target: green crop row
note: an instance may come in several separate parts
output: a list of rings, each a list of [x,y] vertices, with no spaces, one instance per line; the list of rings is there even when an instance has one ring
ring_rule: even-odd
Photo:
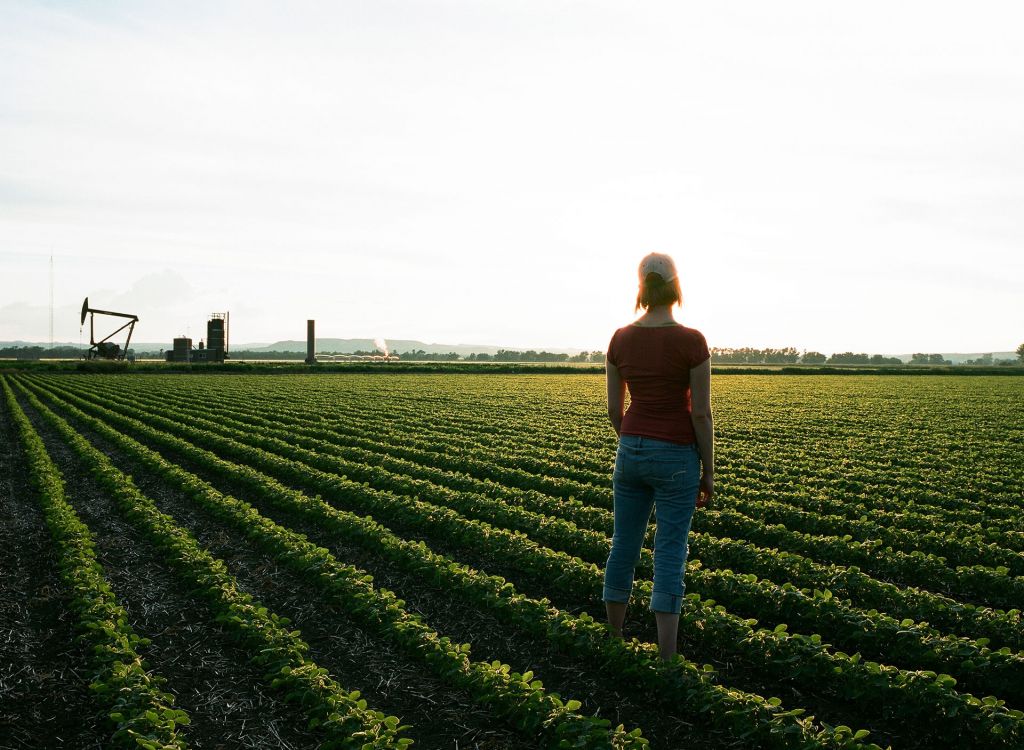
[[[924,629],[928,624],[936,631],[969,634],[978,646],[994,640],[1003,649],[1024,649],[1024,626],[1020,609],[1005,611],[963,603],[925,590],[903,587],[867,575],[857,567],[820,563],[792,551],[759,547],[745,541],[692,532],[690,539],[691,554],[713,567],[731,567],[774,580],[787,581],[804,589],[851,600],[862,610],[880,610],[901,621],[912,620]]]
[[[17,427],[28,462],[31,481],[38,491],[45,521],[53,539],[61,578],[72,593],[71,603],[77,614],[80,637],[88,645],[93,673],[90,686],[104,706],[111,721],[117,724],[111,740],[118,746],[159,750],[183,749],[187,747],[177,728],[191,723],[187,713],[174,707],[174,696],[161,690],[164,679],[148,672],[136,648],[149,645],[149,641],[138,636],[127,622],[127,614],[116,598],[96,557],[92,536],[66,499],[63,479],[40,438],[22,410],[4,376],[0,375],[0,380],[8,409]]]
[[[882,510],[875,505],[869,506],[847,495],[843,500],[826,500],[791,486],[781,493],[752,478],[726,474],[730,487],[729,505],[745,512],[762,505],[766,499],[779,498],[771,507],[781,506],[784,511],[793,515],[807,514],[810,524],[817,524],[818,533],[852,533],[857,539],[877,538],[904,549],[920,549],[942,555],[954,562],[991,561],[1006,565],[1014,570],[1022,570],[1021,561],[1024,557],[1024,532],[1000,529],[979,519],[970,521],[947,519],[935,514],[923,515],[914,512],[917,507],[912,501],[904,500],[897,505],[903,510]],[[906,534],[920,534],[923,539],[914,546]],[[957,549],[954,545],[959,539],[969,544],[965,550]]]
[[[928,535],[898,530],[885,531],[882,543],[874,538],[858,542],[839,525],[820,521],[813,515],[763,498],[742,506],[747,514],[727,508],[698,515],[694,522],[694,530],[739,537],[755,542],[797,551],[818,558],[857,566],[881,576],[975,600],[994,606],[1013,606],[1024,600],[1024,578],[1012,573],[1024,569],[1021,554],[1008,550],[1001,550],[978,536],[955,539],[935,531]],[[610,508],[611,496],[608,490],[566,479],[534,475],[522,469],[485,460],[482,454],[463,454],[438,456],[432,460],[449,468],[492,481],[570,499],[578,498],[597,507]],[[414,461],[431,461],[421,448],[410,448],[407,441],[386,448],[392,453]],[[945,559],[917,548],[934,549],[953,553],[974,563],[950,568]],[[763,527],[764,516],[786,519],[771,528]],[[337,429],[351,435],[358,434],[360,428],[350,425]],[[1013,569],[1002,566],[1000,562],[1012,563]],[[760,536],[751,536],[754,529],[760,529]],[[996,565],[980,564],[992,560]]]
[[[608,720],[578,714],[579,701],[562,701],[557,694],[548,693],[532,675],[513,672],[506,664],[471,661],[469,644],[455,644],[430,628],[419,617],[404,610],[403,603],[390,591],[374,588],[365,572],[339,562],[325,549],[260,515],[251,505],[218,492],[124,435],[111,429],[65,402],[61,406],[123,449],[144,460],[150,468],[171,479],[214,514],[239,526],[250,540],[324,590],[345,612],[423,661],[448,682],[467,691],[476,700],[510,721],[529,736],[540,734],[550,747],[614,748],[620,750],[647,746],[639,730],[627,731],[621,726],[610,729]],[[270,669],[284,683],[301,671],[302,664],[284,664]],[[397,729],[397,719],[374,713],[392,730]],[[334,714],[316,718],[318,726],[326,726]],[[331,681],[323,669],[313,671],[322,681]],[[121,485],[129,481],[121,474]]]
[[[902,486],[947,500],[948,492],[935,492],[937,475],[951,478],[948,489],[971,489],[980,500],[1000,495],[1014,507],[1022,485],[1005,474],[1005,461],[1015,462],[1014,445],[1007,441],[1005,406],[1013,402],[1012,384],[984,385],[978,380],[968,386],[954,378],[933,379],[928,382],[887,380],[881,390],[877,379],[850,380],[839,383],[822,379],[728,378],[714,388],[725,466],[734,449],[742,449],[739,464],[756,469],[759,463],[774,472],[794,461],[809,469],[808,481],[821,481],[847,495],[858,486],[882,494]],[[362,414],[417,431],[433,427],[449,433],[476,435],[490,445],[501,446],[502,439],[547,453],[554,447],[582,453],[595,444],[612,442],[604,413],[604,389],[600,378],[500,377],[483,381],[468,379],[401,378],[381,389],[381,378],[346,378],[345,416]],[[331,378],[311,379],[288,390],[301,394],[296,410],[311,417],[315,408],[308,397],[323,395]],[[976,461],[982,445],[986,460]],[[573,466],[570,454],[563,462]],[[832,470],[840,462],[842,472]],[[857,391],[856,401],[847,397]]]
[[[825,502],[819,498],[808,500],[803,497],[806,492],[793,492],[791,487],[779,488],[772,475],[759,476],[755,462],[743,463],[741,474],[728,471],[729,450],[720,450],[719,472],[725,492],[719,502],[730,503],[735,496],[753,500],[760,504],[767,500],[779,506],[794,505],[807,511],[859,519],[869,513],[874,518],[880,503],[890,509],[874,531],[902,528],[931,531],[923,550],[946,555],[960,564],[979,563],[990,559],[978,556],[978,547],[996,545],[1015,552],[1024,551],[1024,529],[1018,512],[1006,521],[1014,531],[1000,531],[999,520],[980,510],[965,507],[959,503],[944,514],[945,523],[939,523],[936,515],[919,515],[918,510],[927,507],[906,499],[887,501],[887,492],[852,503],[852,496],[846,493],[842,501],[830,501],[827,508],[819,508]],[[496,426],[477,417],[474,424],[462,425],[456,431],[446,421],[444,431],[402,422],[397,429],[381,422],[379,407],[375,405],[361,407],[357,402],[346,404],[345,420],[329,419],[318,411],[316,401],[306,403],[284,415],[274,413],[274,403],[263,397],[260,391],[220,384],[210,401],[216,414],[223,413],[226,403],[244,404],[249,411],[258,411],[262,418],[288,424],[326,424],[338,434],[361,435],[367,430],[382,438],[390,437],[394,443],[430,454],[427,462],[445,462],[445,454],[457,450],[461,453],[472,452],[485,447],[465,437],[465,432],[479,431],[490,441]],[[600,489],[607,482],[609,458],[587,459],[591,450],[588,445],[569,458],[558,458],[546,446],[542,446],[543,461],[522,447],[524,440],[522,428],[515,440],[488,445],[484,452],[493,463],[521,470],[533,465],[533,471],[570,479],[574,477]],[[886,543],[908,550],[918,549],[915,536],[895,533]],[[946,540],[934,537],[937,525],[943,528]],[[970,520],[948,517],[953,513],[970,515]],[[866,538],[865,530],[852,529],[855,537]],[[787,472],[799,472],[799,466],[787,464]],[[852,516],[847,507],[864,508]],[[1010,552],[1011,571],[1018,558]],[[729,441],[726,436],[718,441],[726,448]],[[580,477],[579,470],[588,468],[590,472]],[[961,539],[970,542],[970,546],[960,545]]]
[[[423,576],[444,590],[508,618],[509,624],[548,638],[557,646],[611,672],[620,681],[633,683],[666,705],[706,718],[714,725],[758,742],[760,746],[785,748],[862,747],[863,733],[816,728],[797,711],[783,711],[778,702],[715,685],[713,672],[677,657],[669,665],[658,660],[653,646],[611,638],[606,628],[587,616],[575,617],[554,608],[545,600],[532,600],[516,592],[513,586],[500,577],[485,575],[430,551],[423,543],[403,540],[372,519],[340,510],[285,486],[249,466],[229,462],[195,444],[65,394],[72,400],[105,418],[91,417],[47,390],[43,394],[162,477],[210,504],[240,504],[120,432],[126,428],[184,457],[216,475],[244,483],[248,490],[288,512],[308,517],[323,528],[382,555],[409,572]],[[249,528],[248,518],[234,515],[241,528]],[[107,421],[117,424],[120,429],[109,427]]]
[[[772,546],[840,564],[856,566],[882,579],[900,581],[994,607],[1014,607],[1024,601],[1024,576],[1010,576],[1008,569],[980,565],[949,567],[942,558],[921,552],[904,552],[885,546],[876,540],[856,541],[850,536],[825,536],[806,533],[781,524],[768,524],[728,509],[706,513],[695,519],[694,528],[720,536],[736,536],[764,546]]]
[[[566,426],[580,422],[585,415],[576,410],[571,413],[544,414],[548,424],[531,431],[531,425],[539,418],[532,402],[516,411],[505,405],[502,420],[481,420],[476,412],[464,418],[452,413],[449,399],[435,429],[429,425],[431,414],[424,414],[418,402],[403,410],[400,405],[389,405],[389,417],[393,410],[400,441],[422,436],[435,445],[466,446],[470,435],[478,435],[498,457],[531,458],[530,451],[540,452],[560,465],[554,471],[570,471],[585,464],[600,475],[610,463],[610,457],[587,461],[595,441],[593,431],[583,431],[570,454],[555,459],[551,449],[550,428],[557,428],[560,444],[566,444]],[[878,497],[864,497],[864,501],[881,501],[892,493],[888,488],[897,489],[909,482],[914,493],[926,501],[910,508],[940,510],[932,501],[941,502],[947,512],[974,514],[973,523],[984,519],[991,525],[998,524],[1001,516],[1019,530],[1024,529],[1016,505],[986,499],[993,493],[985,491],[976,501],[986,512],[979,518],[978,511],[964,508],[959,501],[951,502],[943,496],[932,497],[932,487],[915,479],[896,463],[897,459],[887,451],[883,461],[878,462],[879,473],[870,477],[870,482],[851,480],[845,474],[839,478],[823,476],[820,467],[802,472],[799,461],[786,461],[787,476],[791,473],[803,482],[809,480],[825,483],[845,499],[855,492],[863,493],[869,489]],[[741,457],[737,463],[743,471],[737,475],[729,472],[729,459],[733,452],[761,440],[763,432],[772,435],[776,432],[759,427],[755,438],[742,435],[743,424],[729,423],[728,429],[719,435],[721,466],[730,481],[743,482],[748,478],[759,485],[774,485],[776,466],[766,467],[759,473],[757,459]],[[381,421],[380,405],[374,399],[362,404],[357,398],[346,402],[345,421],[364,425],[372,424],[384,434],[394,434],[393,429]],[[294,410],[304,418],[314,421],[319,417],[316,402],[306,402]],[[802,421],[797,453],[804,456],[806,422]],[[598,435],[608,435],[607,425],[598,418]],[[971,477],[975,478],[986,470],[985,466],[972,467]],[[902,498],[891,508],[897,512],[907,503],[907,498]],[[739,443],[733,434],[739,434],[744,443]],[[501,422],[515,426],[502,428]],[[218,398],[225,390],[217,388]],[[595,414],[604,410],[593,409]]]
[[[693,596],[680,624],[690,635],[707,639],[709,645],[733,649],[737,656],[767,674],[813,682],[866,706],[877,702],[880,717],[898,709],[901,719],[932,714],[938,705],[955,718],[956,731],[962,736],[990,736],[994,731],[1012,739],[1022,731],[1020,712],[1005,709],[1003,702],[991,697],[983,700],[954,691],[955,678],[927,672],[908,672],[843,654],[828,652],[817,636],[788,635],[783,627],[772,630],[752,630],[751,624]],[[536,577],[568,596],[585,592],[596,598],[602,582],[599,569],[570,556],[541,548],[525,537],[463,518],[454,512],[413,499],[376,491],[298,462],[151,415],[147,421],[203,445],[214,447],[222,454],[258,466],[281,479],[312,488],[335,500],[414,529],[487,553],[492,559],[508,561],[508,566]],[[649,595],[650,584],[642,581],[636,588],[640,596]],[[941,723],[933,717],[929,729],[937,729]],[[943,736],[950,736],[948,726]]]
[[[956,491],[952,500],[936,494],[936,487],[919,486],[914,482],[907,486],[909,469],[892,467],[891,471],[900,475],[900,479],[865,481],[846,479],[833,479],[829,485],[823,488],[810,481],[817,470],[794,461],[786,463],[784,481],[769,468],[746,468],[743,461],[744,448],[736,447],[723,462],[725,475],[737,494],[770,491],[776,494],[783,503],[812,512],[856,519],[866,516],[881,523],[908,530],[927,529],[943,526],[951,530],[963,529],[969,534],[984,534],[989,540],[1009,549],[1020,550],[1024,521],[1006,502],[994,502],[973,494],[969,502],[962,491]]]
[[[935,528],[911,530],[889,526],[869,518],[848,518],[795,508],[768,500],[765,492],[737,492],[733,487],[729,500],[729,508],[751,517],[759,517],[767,523],[778,523],[813,534],[842,536],[849,535],[857,541],[877,540],[886,545],[902,551],[920,551],[940,556],[951,565],[972,565],[1003,566],[1014,576],[1024,575],[1024,554],[990,540],[977,530],[959,525],[950,528],[944,524],[936,524],[942,531]],[[1011,537],[1003,536],[1007,544],[1018,544]]]
[[[708,510],[695,516],[693,529],[721,536],[739,537],[761,545],[776,546],[816,558],[858,567],[872,574],[997,607],[1013,606],[1024,600],[1024,577],[1011,575],[1006,568],[980,565],[949,567],[943,558],[917,551],[908,553],[886,546],[875,540],[857,541],[851,536],[818,535],[801,531],[796,518],[789,524],[768,524],[727,508],[720,510]],[[515,478],[524,473],[519,470],[496,466],[478,458],[460,457],[448,459],[455,467],[474,475],[486,474],[488,479],[515,484]],[[611,492],[574,483],[569,480],[534,477],[535,482],[546,486],[557,481],[566,487],[566,492],[574,489],[584,495],[583,499],[599,507],[611,508]],[[205,425],[216,424],[207,419]],[[540,486],[534,486],[537,490],[546,491]]]
[[[847,460],[840,471],[826,472],[819,461],[799,460],[805,457],[795,450],[794,460],[785,463],[786,478],[796,484],[839,499],[854,497],[871,504],[885,503],[890,510],[898,510],[900,504],[913,500],[912,513],[935,515],[949,521],[986,522],[1003,529],[1021,531],[1024,527],[1016,503],[1014,486],[1020,483],[1006,481],[1006,476],[981,480],[976,475],[986,471],[983,467],[972,466],[967,462],[950,467],[948,460],[941,468],[949,471],[944,483],[948,489],[941,491],[929,478],[921,479],[922,475],[934,475],[940,472],[915,466],[905,460],[905,454],[888,452],[880,455],[873,463],[868,456],[858,455],[855,463]],[[772,465],[755,462],[750,456],[749,447],[737,448],[735,459],[744,479],[751,483],[773,480]],[[786,455],[783,448],[774,443],[769,444],[779,448],[781,457]],[[966,497],[972,498],[968,507],[963,506]],[[919,437],[927,446],[928,434]],[[963,480],[964,487],[957,487],[956,480]],[[752,463],[749,472],[744,469],[747,462]]]
[[[780,587],[751,575],[738,575],[729,570],[707,570],[692,558],[687,573],[687,589],[704,597],[713,598],[754,617],[763,618],[765,612],[797,629],[816,633],[847,648],[871,652],[872,656],[898,665],[947,672],[975,690],[990,691],[1015,703],[1024,704],[1024,655],[987,648],[987,644],[943,634],[905,619],[899,620],[884,614],[859,611],[827,590],[802,592],[790,582]],[[525,532],[532,540],[601,565],[609,554],[610,513],[601,532],[580,528],[559,518],[540,514],[476,493],[457,491],[435,483],[413,479],[364,462],[341,459],[329,442],[287,433],[223,417],[213,420],[189,415],[191,425],[229,437],[246,431],[248,444],[381,489],[418,498],[499,527]],[[638,574],[650,577],[653,572],[651,553],[644,549]]]
[[[902,587],[870,577],[858,568],[819,563],[793,552],[759,547],[749,542],[693,532],[691,536],[691,560],[706,557],[713,567],[731,567],[774,580],[831,593],[840,598],[849,598],[862,608],[884,610],[898,620],[923,620],[942,630],[959,631],[1018,649],[1024,648],[1024,623],[1019,610],[1002,611],[960,602],[923,590]],[[305,425],[299,419],[265,409],[258,413],[237,410],[232,412],[249,421],[247,425],[282,425],[282,432],[270,433],[326,455],[335,455],[358,464],[381,467],[395,474],[406,475],[456,490],[481,494],[540,513],[566,519],[579,527],[610,536],[612,523],[610,512],[575,500],[556,499],[535,490],[515,490],[498,483],[427,464],[430,459],[440,463],[433,454],[402,446],[384,445],[367,437],[341,436],[337,433]],[[186,399],[166,395],[155,399],[162,403],[185,408],[190,404]],[[229,424],[223,409],[218,412],[219,422]]]
[[[1003,647],[1024,648],[1024,624],[1019,610],[1002,611],[960,602],[923,590],[903,587],[873,578],[854,566],[824,565],[797,553],[759,547],[749,542],[691,532],[691,560],[706,558],[715,567],[729,567],[774,580],[793,583],[811,593],[818,588],[827,597],[829,592],[839,599],[849,598],[860,607],[886,611],[896,620],[924,621],[938,628],[994,641]],[[611,534],[611,515],[609,511],[572,500],[556,499],[535,490],[514,490],[495,482],[413,461],[412,457],[423,459],[433,455],[399,446],[384,446],[368,438],[346,437],[342,443],[337,434],[306,427],[294,420],[271,421],[255,414],[243,414],[252,420],[245,428],[265,423],[286,425],[285,431],[267,433],[287,439],[291,444],[309,447],[324,455],[334,455],[364,467],[377,466],[396,474],[421,478],[440,486],[500,499],[509,504],[522,506],[534,512],[566,519],[584,530],[590,530],[606,536]],[[155,399],[164,404],[186,408],[190,402],[167,396]],[[206,420],[207,427],[215,430],[232,422],[222,416],[217,420]],[[961,661],[967,663],[964,669],[971,670],[971,656],[965,655]],[[379,452],[389,450],[410,458],[402,458]],[[364,472],[359,480],[369,481]]]
[[[842,561],[868,568],[866,558],[875,558],[879,550],[893,558],[879,573],[886,576],[896,576],[909,583],[935,587],[963,596],[980,596],[982,601],[1000,606],[1024,600],[1024,582],[1010,583],[1007,579],[1019,578],[1024,572],[1024,556],[1015,549],[1024,545],[1024,535],[1004,535],[996,540],[978,531],[976,526],[962,528],[954,524],[942,524],[943,532],[933,528],[926,532],[902,529],[863,519],[831,517],[789,506],[771,499],[762,491],[751,497],[731,489],[727,502],[732,510],[750,518],[777,524],[815,536],[850,538],[868,546],[868,552]],[[403,432],[388,449],[414,461],[438,464],[497,482],[552,493],[552,483],[561,487],[559,496],[565,497],[567,492],[599,507],[610,507],[610,492],[601,484],[607,484],[608,474],[586,473],[537,456],[510,459],[503,450],[495,460],[485,460],[480,450],[462,450],[453,458],[450,443],[459,441],[454,435],[446,439],[439,435],[436,445],[444,445],[444,452],[430,451]],[[337,420],[331,423],[331,431],[360,439],[371,429],[375,433],[388,433],[386,429],[347,418],[345,422]],[[298,418],[265,412],[264,419],[277,418],[289,429],[303,431]],[[965,585],[957,586],[956,575],[947,571],[947,560],[951,565],[964,567]],[[922,565],[932,568],[924,581],[915,580],[914,574]],[[723,529],[722,533],[738,534],[739,530]],[[694,529],[700,530],[702,519],[698,518]],[[723,486],[730,484],[728,477],[722,477]],[[915,551],[925,553],[924,563]]]
[[[310,725],[323,734],[322,748],[403,748],[412,741],[400,737],[399,719],[368,708],[357,692],[347,692],[320,667],[306,657],[309,648],[296,631],[287,630],[288,620],[270,612],[242,590],[222,562],[214,558],[183,528],[157,509],[153,501],[140,492],[129,477],[118,470],[111,461],[29,391],[23,391],[31,404],[84,463],[101,486],[108,491],[128,520],[161,550],[174,570],[209,601],[219,621],[251,650],[251,662],[266,670],[267,680],[288,699],[303,706],[310,717]]]
[[[918,551],[944,557],[951,565],[1004,567],[1014,576],[1024,575],[1024,534],[1018,531],[1000,531],[976,522],[970,525],[954,521],[939,523],[933,516],[919,516],[914,528],[902,528],[901,523],[912,514],[913,506],[902,505],[900,510],[876,521],[862,513],[856,517],[831,515],[809,507],[793,507],[791,495],[778,493],[773,486],[754,475],[754,469],[744,466],[742,476],[719,467],[718,476],[725,492],[717,503],[747,516],[817,535],[849,536],[858,541],[877,541],[897,551]],[[590,471],[580,468],[579,461],[566,466],[548,458],[511,456],[504,445],[461,449],[453,462],[447,441],[439,434],[433,451],[407,434],[388,435],[412,460],[442,464],[507,484],[550,492],[556,484],[564,497],[567,492],[600,507],[609,507],[609,471]],[[364,437],[366,432],[379,433],[379,429],[346,416],[345,420],[331,423],[331,431],[348,436]],[[294,424],[302,421],[295,416],[282,415],[281,422]]]

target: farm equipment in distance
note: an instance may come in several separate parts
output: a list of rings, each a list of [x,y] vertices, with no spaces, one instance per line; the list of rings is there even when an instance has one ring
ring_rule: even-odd
[[[132,314],[102,310],[89,307],[89,300],[87,296],[82,304],[80,324],[84,326],[87,315],[90,319],[90,348],[85,355],[85,359],[123,360],[128,350],[135,323],[139,320],[138,316]],[[94,324],[96,314],[129,319],[128,321],[99,341],[95,340]],[[124,348],[109,340],[125,329],[128,329]]]

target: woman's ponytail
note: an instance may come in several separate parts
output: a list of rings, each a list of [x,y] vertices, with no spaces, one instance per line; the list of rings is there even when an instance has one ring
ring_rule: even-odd
[[[667,282],[661,274],[656,272],[651,272],[646,274],[641,282],[637,297],[635,310],[642,308],[646,310],[656,306],[681,304],[682,300],[681,291],[677,277]]]

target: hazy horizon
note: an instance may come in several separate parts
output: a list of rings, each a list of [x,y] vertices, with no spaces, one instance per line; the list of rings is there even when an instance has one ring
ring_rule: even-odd
[[[486,353],[492,350],[506,349],[511,351],[566,352],[573,354],[585,351],[595,351],[569,345],[547,348],[534,346],[513,347],[493,342],[455,342],[414,340],[397,338],[342,337],[330,335],[317,335],[317,351],[323,351],[329,348],[326,342],[351,341],[365,342],[364,350],[380,349],[378,343],[382,342],[391,353],[408,351],[410,342],[440,351],[445,347],[458,348],[460,354],[477,353]],[[916,352],[957,357],[975,357],[989,354],[1017,359],[1014,349],[977,351],[883,351],[868,349],[851,353],[890,356],[909,357]],[[233,352],[243,351],[251,347],[255,350],[278,351],[292,351],[305,355],[305,339],[291,338],[268,342],[245,341],[232,343],[230,347]],[[133,336],[131,348],[136,351],[152,351],[171,349],[171,341],[163,342],[141,340]],[[762,348],[781,348],[792,346],[801,353],[815,351],[829,356],[850,351],[835,349],[812,350],[792,345]],[[0,345],[16,344],[49,347],[48,341],[16,340],[0,340]],[[54,347],[73,346],[88,349],[89,345],[86,335],[84,342],[54,340]],[[206,334],[201,331],[193,336],[193,348],[197,347]],[[297,347],[293,350],[271,349],[274,345],[291,343]],[[125,338],[123,334],[111,340],[122,345]],[[721,349],[741,349],[745,347],[712,346]],[[101,338],[104,333],[97,326],[97,339]]]
[[[676,257],[685,301],[678,319],[703,331],[712,346],[882,353],[1012,351],[1024,338],[1024,142],[1024,48],[1017,39],[1024,8],[1008,1],[965,7],[951,2],[714,5],[514,2],[244,3],[14,2],[0,9],[0,339],[49,341],[50,254],[54,257],[54,340],[76,341],[81,302],[140,315],[135,341],[166,341],[189,330],[198,341],[209,312],[231,310],[233,342],[303,339],[308,317],[334,337],[480,343],[524,349],[605,349],[612,330],[632,320],[636,264],[651,249]]]

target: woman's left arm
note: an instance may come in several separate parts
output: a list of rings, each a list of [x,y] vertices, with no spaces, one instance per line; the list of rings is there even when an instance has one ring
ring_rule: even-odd
[[[711,367],[709,358],[690,370],[691,410],[691,418],[702,465],[702,474],[696,507],[703,508],[714,495],[714,430],[711,403]]]
[[[606,359],[606,374],[608,417],[617,436],[620,435],[624,409],[626,386],[616,366]]]

